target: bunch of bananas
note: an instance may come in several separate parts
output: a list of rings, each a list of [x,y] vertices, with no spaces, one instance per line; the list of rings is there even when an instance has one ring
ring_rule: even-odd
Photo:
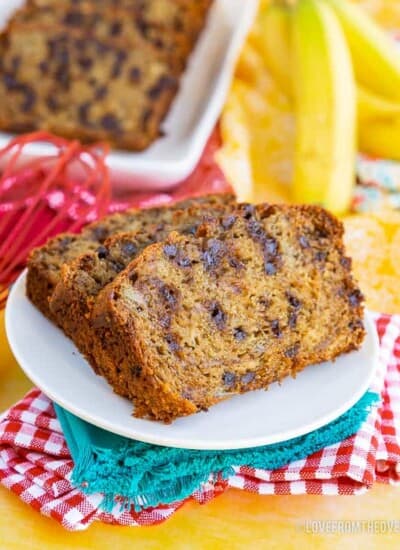
[[[320,203],[337,214],[344,214],[350,204],[354,179],[355,157],[357,150],[387,158],[400,159],[400,50],[395,41],[359,8],[348,0],[273,0],[260,13],[261,45],[266,64],[277,83],[293,103],[296,120],[296,128],[292,198],[296,202]]]

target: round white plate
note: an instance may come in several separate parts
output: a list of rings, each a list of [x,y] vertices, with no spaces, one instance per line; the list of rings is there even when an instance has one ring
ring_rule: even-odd
[[[307,433],[324,425],[338,417],[352,406],[368,388],[377,363],[378,343],[373,322],[367,315],[365,321],[367,335],[361,350],[339,357],[336,361],[308,367],[294,379],[288,377],[280,385],[274,384],[266,391],[257,391],[237,396],[211,407],[209,411],[179,419],[171,425],[131,417],[132,403],[116,395],[102,378],[96,375],[71,342],[32,305],[25,296],[25,274],[22,274],[11,290],[6,309],[6,329],[10,345],[24,372],[41,390],[62,407],[89,422],[112,432],[134,439],[161,445],[197,449],[226,449],[251,447],[283,441]]]

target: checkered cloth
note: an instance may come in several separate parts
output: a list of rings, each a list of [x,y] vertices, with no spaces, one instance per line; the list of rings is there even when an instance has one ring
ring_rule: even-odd
[[[296,494],[353,495],[362,493],[372,486],[375,481],[396,484],[400,479],[400,316],[374,315],[380,341],[380,362],[371,390],[380,393],[382,397],[382,406],[373,409],[359,431],[354,436],[277,470],[261,470],[246,466],[235,467],[235,474],[227,480],[208,481],[190,497],[204,504],[230,487],[238,488],[261,494]],[[153,525],[167,520],[185,501],[136,512],[132,511],[121,511],[117,504],[111,513],[106,513],[98,507],[102,498],[101,494],[86,495],[70,483],[73,464],[51,401],[37,389],[33,389],[23,399],[4,414],[0,422],[0,480],[3,485],[13,491],[24,501],[45,515],[52,517],[69,530],[83,530],[96,520],[119,525]]]

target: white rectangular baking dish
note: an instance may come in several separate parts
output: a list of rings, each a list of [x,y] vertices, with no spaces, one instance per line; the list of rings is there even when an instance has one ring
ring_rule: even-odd
[[[136,153],[113,150],[109,156],[108,163],[111,170],[113,183],[123,188],[165,190],[173,187],[190,174],[199,160],[205,144],[217,121],[229,89],[236,61],[257,9],[258,0],[215,0],[199,42],[191,56],[186,71],[182,78],[180,89],[164,122],[162,128],[165,134],[145,151]],[[24,0],[0,1],[0,29],[15,9],[24,4]],[[49,152],[49,145],[36,144],[27,148],[27,154],[34,156],[42,155]],[[0,132],[0,147],[7,143],[12,135]]]

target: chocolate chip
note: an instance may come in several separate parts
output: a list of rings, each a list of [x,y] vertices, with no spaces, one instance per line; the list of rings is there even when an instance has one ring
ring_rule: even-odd
[[[14,73],[17,72],[20,66],[21,62],[21,57],[17,55],[13,56],[11,61],[12,69]]]
[[[247,204],[243,207],[244,217],[247,221],[248,220],[252,217],[255,211],[255,209],[254,205],[248,204]]]
[[[164,285],[160,286],[159,291],[160,295],[165,302],[167,302],[168,305],[172,307],[176,305],[177,301],[176,295],[176,291],[175,289],[163,284]]]
[[[95,91],[94,98],[96,100],[100,100],[104,99],[107,95],[108,94],[108,90],[107,86],[101,86]]]
[[[137,247],[133,242],[129,241],[125,242],[121,245],[121,250],[123,254],[130,257],[136,254],[137,252]]]
[[[351,268],[351,264],[352,264],[351,258],[347,257],[342,257],[340,260],[340,264],[347,270],[348,270]]]
[[[174,336],[171,334],[167,334],[165,338],[166,341],[170,350],[170,351],[175,352],[180,350],[182,348],[181,347]]]
[[[272,237],[268,237],[265,239],[264,246],[264,252],[265,254],[270,256],[274,256],[277,254],[278,248],[278,244],[276,240]]]
[[[268,275],[272,275],[276,274],[277,270],[277,268],[275,264],[271,262],[267,261],[266,263],[265,261],[264,267],[265,273]]]
[[[109,255],[109,251],[106,247],[102,246],[100,246],[97,250],[97,254],[99,259],[104,259]]]
[[[106,226],[99,224],[94,228],[92,229],[92,233],[95,239],[100,242],[104,242],[105,239],[109,236],[109,232]]]
[[[288,324],[291,329],[293,329],[296,327],[298,315],[299,314],[295,311],[293,311],[289,313]]]
[[[31,87],[26,85],[23,90],[24,95],[24,99],[22,105],[21,104],[21,109],[23,112],[27,112],[31,111],[31,110],[34,105],[36,101],[36,93]]]
[[[138,277],[138,274],[134,271],[130,273],[129,272],[128,278],[131,282],[133,284],[137,281]]]
[[[113,270],[118,273],[122,271],[126,266],[123,264],[115,260],[111,260],[109,263]]]
[[[77,59],[79,66],[86,70],[90,69],[93,65],[93,59],[92,59],[88,57],[81,57]]]
[[[280,326],[279,320],[277,319],[275,319],[271,321],[271,330],[275,337],[279,338],[282,336],[282,332]]]
[[[113,114],[109,113],[108,113],[101,118],[101,124],[104,129],[113,132],[117,132],[121,131],[121,129],[120,124],[118,120]]]
[[[301,306],[301,302],[297,297],[290,293],[291,292],[286,291],[285,295],[291,307],[295,309],[299,309]]]
[[[223,373],[222,378],[223,384],[228,387],[230,387],[234,386],[236,381],[236,377],[235,373],[229,372],[227,371]]]
[[[229,265],[235,269],[238,269],[243,267],[243,265],[237,258],[233,257],[232,257],[230,258],[229,259]]]
[[[42,74],[47,74],[49,67],[48,62],[46,61],[41,61],[38,65],[39,69]]]
[[[177,254],[178,250],[176,246],[172,244],[168,244],[163,247],[163,251],[166,256],[170,259],[175,258]]]
[[[60,239],[58,243],[60,251],[65,251],[70,243],[74,240],[74,238],[70,236],[66,236],[61,239]]]
[[[202,260],[204,264],[206,269],[209,270],[216,268],[220,263],[226,252],[226,248],[224,243],[220,240],[216,239],[209,239],[207,243],[207,248],[202,254]]]
[[[10,74],[6,73],[2,77],[5,87],[9,90],[15,89],[19,87],[19,84],[15,77]]]
[[[349,322],[348,327],[352,330],[356,330],[360,328],[363,328],[363,322],[359,319],[357,319]]]
[[[325,251],[319,251],[317,252],[316,252],[315,256],[314,256],[317,261],[325,261],[328,255],[329,254]]]
[[[84,102],[84,103],[78,106],[78,116],[79,120],[84,126],[88,126],[90,123],[88,117],[88,115],[90,107],[90,102]]]
[[[361,290],[355,289],[349,294],[348,299],[351,306],[352,307],[356,307],[360,305],[360,303],[365,299],[360,291]]]
[[[241,382],[244,384],[248,384],[253,381],[255,377],[255,373],[253,372],[248,372],[241,376]]]
[[[195,235],[197,231],[197,226],[195,225],[185,227],[182,231],[182,233],[189,235]]]
[[[59,105],[57,100],[54,96],[50,96],[45,99],[46,104],[49,109],[50,110],[54,112],[55,111],[59,108]]]
[[[102,42],[96,41],[92,42],[95,44],[96,50],[99,55],[103,55],[109,52],[110,51],[110,47],[106,44]]]
[[[297,343],[292,346],[286,349],[284,355],[289,358],[293,358],[298,354],[299,348],[299,344]]]
[[[225,326],[226,320],[226,315],[219,304],[216,302],[212,302],[210,305],[211,318],[216,325],[218,329],[222,330]]]
[[[66,13],[62,21],[64,24],[74,26],[80,26],[83,22],[83,14],[77,11],[71,11]]]
[[[234,215],[230,215],[225,217],[222,219],[222,224],[223,228],[228,230],[229,229],[233,226],[237,218],[238,217]]]
[[[158,99],[161,94],[164,90],[170,89],[174,89],[177,84],[176,78],[172,77],[168,75],[164,75],[159,78],[156,84],[147,91],[148,97],[153,100]]]
[[[190,267],[192,264],[191,260],[187,257],[185,257],[180,254],[179,253],[176,259],[176,262],[179,267]]]
[[[153,43],[156,48],[160,49],[164,48],[164,41],[160,38],[155,38],[154,40],[153,38]]]
[[[141,77],[141,71],[139,67],[132,67],[129,71],[129,78],[130,82],[134,83],[138,83],[140,81]]]
[[[303,235],[299,237],[299,242],[301,247],[305,249],[310,247],[310,244],[308,240],[305,236],[304,237]]]
[[[171,316],[167,314],[164,314],[159,320],[160,325],[164,328],[167,329],[169,329],[171,325]]]
[[[262,223],[255,219],[250,217],[247,225],[248,231],[252,238],[253,238],[258,241],[262,241],[263,242],[266,238],[266,234],[263,226]]]
[[[111,36],[117,36],[121,34],[122,28],[122,22],[118,21],[114,21],[110,26],[110,32]]]
[[[117,52],[115,61],[112,67],[111,72],[111,78],[117,78],[120,76],[122,69],[124,63],[127,57],[127,52],[126,52],[122,50]]]
[[[315,236],[319,239],[326,239],[329,235],[329,234],[326,229],[321,227],[317,227],[314,231]]]
[[[246,339],[247,335],[245,331],[240,327],[236,327],[238,328],[235,328],[233,334],[235,339],[239,341],[242,341]]]

